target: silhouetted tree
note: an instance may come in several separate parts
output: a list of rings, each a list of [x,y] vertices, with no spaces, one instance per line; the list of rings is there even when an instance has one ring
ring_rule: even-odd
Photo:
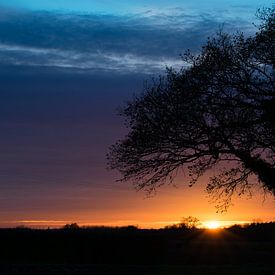
[[[226,209],[230,203],[232,194],[236,193],[240,195],[250,191],[255,184],[255,177],[261,187],[275,195],[275,95],[274,86],[275,44],[275,25],[274,8],[269,8],[258,13],[263,22],[254,36],[246,38],[242,33],[231,35],[220,31],[215,37],[209,38],[198,55],[193,55],[189,50],[181,57],[189,64],[178,71],[171,68],[167,70],[166,76],[153,81],[152,85],[146,86],[144,92],[126,105],[121,114],[126,117],[126,121],[130,131],[124,140],[119,141],[112,147],[108,157],[111,169],[118,169],[123,175],[123,180],[132,180],[138,189],[145,189],[150,192],[167,182],[172,182],[179,169],[189,173],[191,187],[206,171],[216,167],[221,171],[210,179],[207,189],[222,210]]]
[[[79,229],[80,228],[78,224],[76,223],[70,223],[72,224],[67,224],[62,228],[65,229]]]
[[[185,228],[192,229],[197,228],[200,224],[199,219],[195,217],[189,216],[188,217],[184,217],[182,218],[180,224],[179,222],[179,227],[181,228]]]

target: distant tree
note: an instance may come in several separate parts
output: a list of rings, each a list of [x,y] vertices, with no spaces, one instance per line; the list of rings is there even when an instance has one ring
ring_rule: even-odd
[[[187,217],[183,217],[181,220],[181,221],[178,226],[181,228],[185,228],[192,229],[197,228],[200,224],[199,219],[195,217],[189,216]]]
[[[251,223],[252,224],[259,224],[263,223],[262,219],[260,218],[254,218]]]
[[[112,147],[108,156],[109,166],[120,171],[125,181],[132,180],[138,189],[145,189],[150,192],[167,182],[172,182],[179,170],[188,171],[190,187],[207,171],[215,167],[221,171],[210,179],[206,189],[223,212],[230,204],[231,196],[235,193],[240,195],[250,191],[253,186],[260,186],[275,196],[275,94],[274,87],[275,45],[275,23],[274,8],[261,10],[258,14],[262,22],[254,36],[246,38],[242,33],[231,35],[227,33],[220,32],[214,37],[208,39],[207,43],[203,46],[200,54],[195,55],[188,51],[181,58],[190,65],[176,72],[173,68],[167,69],[166,76],[153,81],[152,85],[145,87],[144,93],[130,101],[120,113],[125,117],[129,132],[125,139],[119,141]]]
[[[62,228],[65,229],[79,229],[80,228],[78,224],[76,223],[70,223],[72,224],[67,224]]]

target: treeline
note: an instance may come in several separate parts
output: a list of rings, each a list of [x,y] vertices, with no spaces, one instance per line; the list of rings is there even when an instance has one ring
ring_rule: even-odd
[[[0,229],[0,264],[107,264],[149,265],[156,264],[242,264],[253,263],[272,264],[275,240],[275,223],[269,223],[251,224],[245,227],[237,226],[222,230],[215,231],[193,228],[175,227],[160,229],[139,229],[135,226],[121,227],[84,227],[69,226],[59,229],[49,229],[43,230],[24,228]]]

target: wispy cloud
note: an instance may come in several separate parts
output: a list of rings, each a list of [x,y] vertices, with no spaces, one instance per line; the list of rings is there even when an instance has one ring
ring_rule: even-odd
[[[171,67],[171,66],[177,68],[183,66],[183,62],[179,58],[177,59],[158,57],[151,58],[149,57],[135,55],[130,53],[102,52],[98,51],[95,53],[90,53],[68,50],[50,49],[21,46],[17,46],[4,44],[0,44],[0,54],[2,63],[17,65],[47,67],[68,68],[95,71],[101,70],[106,71],[110,70],[123,73],[132,73],[137,72],[150,73],[163,70],[166,66]]]
[[[179,57],[182,52],[188,49],[198,50],[207,36],[214,33],[223,22],[227,29],[237,29],[241,24],[243,28],[250,26],[246,21],[240,18],[235,22],[225,16],[219,16],[212,14],[188,14],[183,9],[164,11],[149,10],[140,14],[122,16],[90,14],[71,14],[47,12],[29,12],[0,11],[0,65],[34,66],[95,71],[111,71],[123,73],[136,72],[151,73],[159,72],[167,66],[179,67],[183,65]]]

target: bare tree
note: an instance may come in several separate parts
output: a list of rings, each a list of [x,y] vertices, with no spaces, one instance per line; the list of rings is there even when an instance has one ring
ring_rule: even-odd
[[[183,60],[190,65],[178,71],[168,68],[166,76],[153,81],[152,85],[146,87],[141,95],[128,102],[121,114],[126,117],[129,132],[125,139],[119,141],[112,147],[108,157],[110,167],[120,171],[125,181],[132,180],[138,189],[145,189],[150,192],[167,182],[172,182],[179,169],[189,172],[189,185],[193,185],[206,171],[215,168],[221,171],[209,180],[207,190],[217,202],[221,210],[225,210],[230,203],[232,194],[236,193],[240,195],[250,191],[253,186],[258,185],[275,196],[275,123],[274,58],[275,22],[274,9],[270,8],[258,13],[263,21],[255,35],[247,38],[241,33],[231,35],[220,31],[215,37],[209,38],[198,55],[194,55],[189,51],[182,56]]]
[[[179,222],[179,227],[181,228],[185,228],[192,229],[196,228],[201,225],[201,224],[198,218],[190,216],[186,217],[184,217],[182,218],[180,224]]]

